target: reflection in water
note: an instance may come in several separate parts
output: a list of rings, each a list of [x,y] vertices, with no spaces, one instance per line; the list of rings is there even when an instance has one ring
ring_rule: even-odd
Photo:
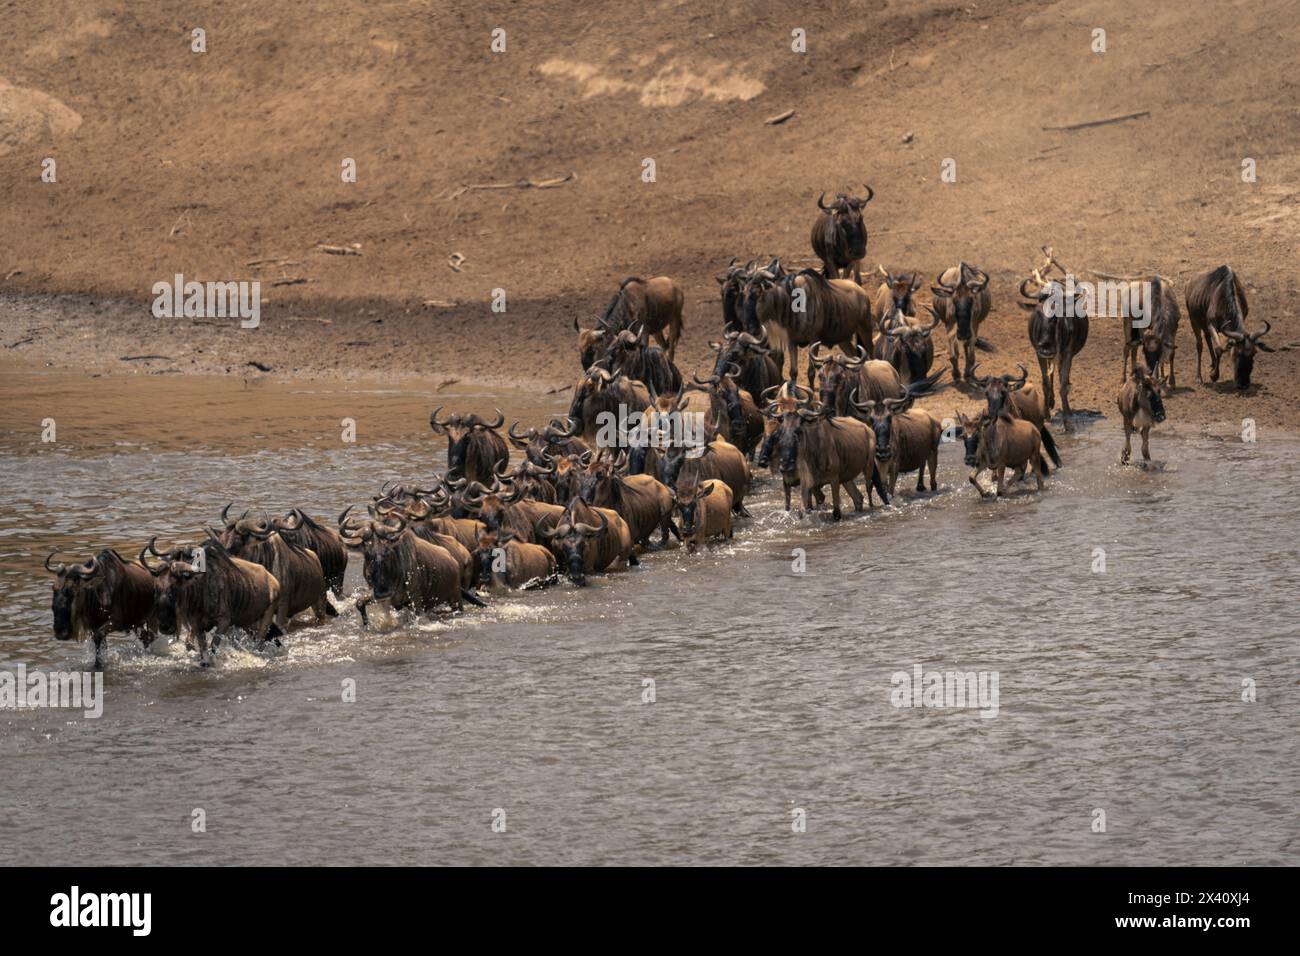
[[[351,610],[322,628],[300,628],[275,655],[234,643],[204,672],[179,647],[158,655],[113,637],[103,718],[89,721],[52,711],[0,712],[0,752],[10,784],[0,794],[0,830],[16,862],[373,863],[1281,863],[1295,860],[1290,812],[1298,786],[1294,587],[1299,442],[1278,439],[1247,446],[1164,434],[1154,447],[1166,464],[1150,471],[1118,467],[1119,434],[1104,424],[1062,444],[1066,465],[1041,497],[1022,489],[1005,502],[976,499],[954,446],[941,453],[941,492],[835,525],[787,517],[770,482],[752,501],[734,541],[691,558],[677,549],[649,555],[642,568],[496,601],[485,611],[430,618],[400,617],[389,630],[363,632]],[[88,651],[49,639],[48,577],[37,569],[49,548],[74,557],[108,543],[135,550],[148,533],[186,541],[228,501],[279,509],[298,504],[326,519],[391,477],[428,474],[433,436],[410,429],[365,448],[311,445],[225,450],[30,451],[0,458],[0,480],[11,492],[0,522],[0,665],[81,666]],[[891,706],[892,673],[924,669],[998,672],[1000,714]],[[500,398],[506,416],[537,420],[560,407]],[[205,808],[209,832],[191,834],[190,812]],[[807,811],[807,833],[791,833],[793,809]],[[495,808],[506,811],[507,833],[491,832]],[[1092,833],[1095,809],[1106,811],[1106,833]],[[451,397],[449,404],[497,404],[490,398]],[[1242,702],[1244,680],[1254,681],[1256,703]],[[355,681],[356,703],[342,702],[344,682]]]

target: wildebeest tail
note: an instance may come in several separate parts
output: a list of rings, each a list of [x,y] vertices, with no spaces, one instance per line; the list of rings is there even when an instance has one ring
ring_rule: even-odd
[[[468,603],[481,608],[489,606],[468,590],[462,587],[461,592],[462,599]]]
[[[1040,435],[1043,448],[1051,459],[1054,466],[1058,468],[1061,466],[1061,461],[1055,440],[1046,424],[1043,424],[1040,428]]]
[[[931,375],[913,382],[906,386],[906,391],[909,396],[915,396],[925,394],[933,390],[936,385],[948,372],[948,368],[944,367]]]

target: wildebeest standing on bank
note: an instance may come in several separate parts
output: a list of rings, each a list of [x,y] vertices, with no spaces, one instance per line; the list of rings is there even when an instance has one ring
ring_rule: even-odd
[[[681,484],[674,497],[674,505],[682,519],[682,535],[689,553],[694,553],[700,544],[713,537],[723,537],[730,539],[733,535],[731,490],[721,479],[706,479],[700,482],[690,481]]]
[[[1162,382],[1143,367],[1135,366],[1132,374],[1122,386],[1117,399],[1117,405],[1123,420],[1125,442],[1121,457],[1121,463],[1128,463],[1131,455],[1131,436],[1134,430],[1140,430],[1142,441],[1142,454],[1144,461],[1149,461],[1149,434],[1152,426],[1165,420],[1165,408],[1160,394]]]
[[[670,362],[675,360],[675,351],[683,332],[684,293],[676,281],[666,276],[659,276],[646,280],[634,277],[625,278],[597,324],[611,336],[628,329],[636,330],[640,341],[645,345],[652,336],[665,348]]]
[[[714,277],[719,284],[722,304],[724,334],[746,331],[743,315],[743,288],[754,268],[754,259],[742,266],[737,264],[737,260],[733,257],[725,274]]]
[[[876,339],[875,358],[889,363],[897,370],[901,383],[906,385],[926,379],[934,360],[934,345],[931,335],[941,320],[934,308],[927,306],[933,318],[929,324],[923,325],[908,319],[901,311],[895,309],[883,316],[880,322],[880,333]]]
[[[883,281],[878,287],[873,300],[873,308],[878,319],[887,315],[896,309],[909,318],[916,316],[914,294],[921,284],[920,274],[916,272],[891,274],[882,266],[877,266]]]
[[[861,198],[839,193],[829,206],[825,203],[825,193],[820,194],[817,204],[820,211],[813,223],[810,239],[814,253],[822,262],[822,275],[827,279],[851,278],[861,284],[861,261],[866,255],[868,237],[861,210],[874,196],[874,191],[864,183],[867,195]]]
[[[869,355],[873,344],[873,317],[870,296],[853,280],[827,279],[814,270],[805,269],[796,274],[787,274],[776,259],[772,264],[755,274],[746,287],[745,312],[753,311],[777,348],[789,354],[789,378],[798,380],[798,348],[820,342],[829,347],[839,346],[848,353],[857,344]],[[814,366],[810,360],[807,370],[807,382],[813,384]]]
[[[496,420],[490,423],[476,414],[454,415],[445,420],[439,420],[438,414],[444,406],[439,406],[430,414],[430,427],[437,434],[446,436],[448,443],[448,476],[463,477],[470,481],[490,482],[499,464],[509,463],[509,451],[504,439],[496,432],[504,423],[504,414],[496,408]]]
[[[154,603],[154,582],[152,576],[142,564],[125,559],[111,549],[106,549],[83,564],[50,564],[53,553],[45,559],[45,568],[55,575],[52,598],[53,633],[56,640],[83,639],[88,636],[93,639],[96,666],[102,665],[102,648],[107,635],[113,632],[136,632],[147,648],[154,637],[149,625]]]
[[[1177,332],[1181,314],[1172,284],[1161,276],[1154,276],[1127,284],[1123,320],[1125,338],[1122,383],[1128,380],[1130,370],[1136,363],[1140,351],[1148,370],[1158,374],[1162,364],[1167,366],[1167,377],[1170,389],[1174,387],[1174,359]],[[1144,304],[1144,315],[1139,317],[1133,314],[1137,311],[1133,288],[1144,282],[1151,290]],[[1138,328],[1134,319],[1146,319],[1144,327]]]
[[[991,295],[987,287],[989,279],[987,273],[962,261],[958,265],[947,269],[939,276],[931,289],[934,299],[934,311],[944,323],[949,342],[949,354],[954,382],[962,382],[963,372],[958,369],[958,349],[960,344],[964,357],[964,374],[968,376],[975,363],[974,351],[978,340],[979,328],[991,309]]]
[[[201,543],[204,564],[201,571],[180,548],[160,555],[153,537],[142,550],[138,559],[154,578],[154,620],[161,634],[192,635],[198,644],[200,666],[209,665],[207,632],[215,630],[212,651],[217,649],[223,635],[236,627],[247,629],[261,643],[280,632],[272,630],[281,590],[279,581],[264,566],[230,556],[218,539],[210,538]],[[157,569],[149,563],[149,553],[164,560]]]
[[[1072,429],[1072,412],[1069,405],[1070,373],[1073,359],[1085,346],[1090,328],[1086,298],[1076,289],[1067,290],[1063,284],[1054,280],[1044,282],[1036,271],[1035,276],[1022,281],[1020,294],[1031,301],[1019,303],[1020,307],[1029,311],[1028,336],[1038,358],[1048,414],[1053,410],[1058,375],[1063,427],[1068,431]],[[1039,284],[1036,292],[1027,291],[1029,285],[1035,281]]]
[[[1189,319],[1196,340],[1198,364],[1197,369],[1198,382],[1203,382],[1201,366],[1203,339],[1209,344],[1211,353],[1211,382],[1218,382],[1222,352],[1228,348],[1232,348],[1234,361],[1234,381],[1238,389],[1246,389],[1250,383],[1256,349],[1271,353],[1273,349],[1258,340],[1272,329],[1267,320],[1263,331],[1251,333],[1246,330],[1245,321],[1249,313],[1249,305],[1244,291],[1230,266],[1223,265],[1193,279],[1188,283],[1185,293]]]
[[[852,402],[855,409],[872,429],[875,436],[875,466],[891,498],[895,493],[899,474],[917,471],[916,491],[920,493],[925,491],[925,472],[928,464],[930,475],[930,491],[937,491],[937,460],[943,425],[927,411],[910,408],[915,397],[909,396],[903,399],[886,399],[882,401]]]

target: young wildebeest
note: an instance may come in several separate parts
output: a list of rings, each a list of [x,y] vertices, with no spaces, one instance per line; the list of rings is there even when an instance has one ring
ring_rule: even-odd
[[[922,280],[918,272],[891,274],[882,265],[878,265],[878,270],[884,281],[878,286],[873,302],[873,312],[878,317],[885,316],[896,310],[908,317],[914,317],[916,313],[913,295],[920,285]]]
[[[473,555],[476,572],[476,583],[481,587],[518,588],[542,586],[556,576],[557,562],[551,551],[545,546],[519,541],[513,533],[508,531],[500,533],[484,530],[479,537],[478,546]]]
[[[617,513],[609,509],[591,507],[576,497],[557,520],[546,515],[538,520],[537,534],[550,541],[550,547],[574,584],[585,585],[587,574],[599,572],[620,561],[627,566],[639,565],[627,524]]]
[[[881,321],[881,333],[877,338],[875,348],[875,358],[889,363],[897,370],[900,381],[905,385],[925,381],[934,360],[934,347],[931,335],[941,320],[933,307],[927,306],[932,316],[932,321],[927,325],[922,325],[908,318],[898,309],[891,310]]]
[[[1165,420],[1165,409],[1160,393],[1162,382],[1140,365],[1133,368],[1133,374],[1122,386],[1117,399],[1117,404],[1124,423],[1125,441],[1120,463],[1128,463],[1131,455],[1131,436],[1134,430],[1140,430],[1142,441],[1142,454],[1144,461],[1150,461],[1149,446],[1149,434],[1152,426]]]
[[[1193,279],[1186,286],[1185,297],[1189,319],[1196,341],[1198,362],[1197,367],[1198,382],[1204,383],[1201,367],[1203,340],[1209,344],[1211,355],[1211,382],[1218,382],[1222,352],[1230,346],[1234,353],[1234,380],[1238,389],[1249,387],[1256,348],[1270,353],[1273,349],[1258,340],[1272,328],[1266,320],[1263,332],[1248,333],[1244,325],[1250,311],[1245,292],[1230,266],[1222,265]],[[1221,335],[1226,341],[1220,343]]]
[[[827,279],[814,270],[806,269],[796,274],[786,274],[776,259],[773,264],[755,274],[745,286],[746,323],[751,312],[757,316],[756,322],[766,328],[775,346],[789,355],[790,378],[798,379],[798,348],[819,342],[831,347],[839,346],[848,352],[855,342],[869,353],[873,339],[873,321],[870,296],[853,280]],[[813,383],[814,367],[810,361],[807,370],[808,384]]]
[[[958,412],[957,417],[961,424],[965,447],[965,463],[973,469],[969,476],[969,481],[983,497],[989,497],[977,478],[983,470],[993,470],[996,481],[996,496],[1004,496],[1006,484],[1004,478],[1007,466],[1016,470],[1012,481],[1018,481],[1024,476],[1027,468],[1032,468],[1040,493],[1043,487],[1043,476],[1048,473],[1041,452],[1041,440],[1038,430],[1028,422],[1005,415],[991,415],[984,413],[973,420]]]
[[[923,410],[910,408],[914,398],[909,396],[903,399],[886,399],[882,401],[853,402],[853,406],[873,430],[875,437],[875,465],[891,498],[895,493],[899,474],[918,471],[916,490],[919,494],[925,490],[925,469],[929,466],[931,491],[937,490],[937,460],[943,425],[929,413]]]
[[[842,518],[840,491],[842,486],[847,489],[857,511],[863,511],[863,496],[854,483],[856,476],[864,476],[867,484],[867,505],[871,505],[871,489],[876,488],[885,504],[890,500],[874,463],[875,441],[874,431],[854,418],[832,417],[832,410],[825,406],[815,410],[800,406],[783,416],[776,442],[777,457],[783,481],[786,509],[790,510],[790,489],[798,484],[803,507],[799,515],[811,510],[814,492],[827,484],[831,486],[832,518],[837,521]]]
[[[947,269],[938,277],[931,289],[934,296],[934,313],[943,321],[948,338],[950,360],[954,382],[962,382],[963,375],[958,366],[958,344],[963,348],[965,375],[968,376],[975,363],[974,351],[978,340],[979,328],[991,309],[991,295],[987,287],[989,276],[981,270],[960,261],[958,265]]]
[[[1136,365],[1139,351],[1149,371],[1159,374],[1161,364],[1166,364],[1170,389],[1174,387],[1173,364],[1178,326],[1181,314],[1172,285],[1169,281],[1159,276],[1126,283],[1123,307],[1124,350],[1122,383],[1128,380],[1130,369]],[[1139,303],[1137,291],[1144,282],[1151,290],[1144,302]]]
[[[710,538],[723,537],[729,539],[733,536],[731,512],[732,505],[730,488],[719,479],[706,479],[699,483],[693,479],[687,479],[680,483],[674,496],[675,507],[682,517],[682,533],[688,553],[694,553],[700,545]]]
[[[365,626],[369,624],[367,607],[375,601],[387,601],[395,612],[411,606],[420,611],[429,611],[443,603],[460,612],[465,600],[479,607],[485,605],[462,587],[462,567],[445,548],[421,539],[408,529],[405,517],[393,515],[382,522],[349,515],[351,505],[339,517],[339,534],[349,549],[361,551],[363,558],[363,574],[370,591],[357,600],[356,605]]]
[[[747,461],[738,448],[720,436],[707,443],[702,452],[695,446],[676,446],[668,449],[664,457],[661,480],[666,487],[675,488],[684,479],[692,479],[698,482],[710,478],[718,478],[728,485],[732,494],[732,507],[736,514],[747,515],[744,500],[751,483],[751,476]]]
[[[817,204],[820,211],[812,226],[810,240],[814,253],[823,262],[822,275],[827,279],[851,278],[861,285],[861,261],[866,255],[868,236],[862,217],[862,209],[875,195],[870,186],[863,184],[867,192],[865,199],[838,193],[830,206],[824,203],[825,192],[820,195]]]
[[[274,618],[280,602],[280,584],[271,572],[260,565],[230,556],[218,540],[211,538],[202,543],[203,569],[199,571],[186,549],[175,549],[163,555],[156,551],[156,535],[143,548],[138,559],[154,578],[154,615],[157,628],[163,634],[192,636],[198,644],[200,666],[209,665],[207,633],[215,629],[212,651],[216,651],[223,635],[235,627],[247,629],[261,643],[283,631],[275,625]],[[149,564],[149,553],[164,560],[158,568]]]
[[[209,532],[234,557],[260,565],[272,573],[281,586],[275,622],[281,632],[287,632],[289,621],[303,611],[310,609],[315,612],[315,623],[319,624],[328,616],[337,616],[337,612],[326,597],[327,586],[320,560],[314,551],[297,547],[280,535],[268,521],[243,518],[220,534],[208,528]]]
[[[627,523],[634,544],[648,547],[653,531],[661,531],[661,544],[666,544],[672,534],[682,535],[672,523],[673,496],[666,486],[650,475],[620,475],[617,470],[624,457],[620,451],[618,460],[613,461],[599,457],[590,464],[580,481],[579,496],[589,505],[611,509],[619,514]]]
[[[1025,420],[1038,429],[1043,447],[1055,465],[1059,468],[1061,461],[1056,444],[1046,422],[1047,416],[1046,406],[1041,389],[1036,385],[1027,381],[1028,371],[1021,363],[1019,377],[1008,375],[982,377],[975,374],[972,368],[971,381],[985,390],[988,414],[993,415],[1009,414],[1013,417]]]
[[[509,451],[504,440],[496,431],[504,422],[504,415],[497,409],[495,422],[488,422],[476,414],[454,415],[444,421],[438,420],[438,414],[444,406],[438,406],[430,415],[430,427],[435,433],[446,436],[448,443],[448,475],[474,481],[489,482],[500,462],[509,463]]]
[[[1089,328],[1087,301],[1083,293],[1071,284],[1070,288],[1055,280],[1045,281],[1036,270],[1033,277],[1024,279],[1020,287],[1021,295],[1031,301],[1019,302],[1021,308],[1029,311],[1028,336],[1038,358],[1046,400],[1046,407],[1049,415],[1054,407],[1056,387],[1055,380],[1058,375],[1063,425],[1066,431],[1072,430],[1072,412],[1069,405],[1070,373],[1073,359],[1086,344]],[[1038,290],[1031,293],[1026,289],[1033,282],[1038,282]]]
[[[149,626],[154,604],[154,581],[147,569],[140,563],[126,560],[111,549],[106,549],[83,564],[50,564],[53,553],[45,559],[45,568],[57,577],[52,585],[53,638],[60,641],[93,638],[96,668],[102,665],[102,648],[107,635],[112,632],[136,632],[145,648],[155,637]]]

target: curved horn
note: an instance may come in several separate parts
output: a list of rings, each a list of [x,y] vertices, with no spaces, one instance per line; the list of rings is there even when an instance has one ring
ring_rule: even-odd
[[[991,378],[987,376],[983,377],[974,374],[980,363],[976,362],[972,366],[968,377],[974,382],[981,387],[987,387]]]
[[[819,358],[818,351],[824,347],[819,340],[811,345],[809,354],[810,360],[815,366],[819,367],[829,361],[832,356],[828,349],[825,358]]]
[[[817,204],[819,209],[823,211],[828,211],[828,207],[824,204],[824,200],[825,192],[823,191],[820,195]]]
[[[67,568],[66,564],[60,563],[57,567],[51,567],[50,560],[57,552],[57,550],[52,552],[46,557],[44,565],[45,569],[57,575],[65,572]]]
[[[1264,324],[1265,328],[1261,331],[1253,333],[1247,333],[1252,341],[1257,341],[1265,335],[1271,330],[1271,325],[1268,320],[1264,320]]]
[[[484,422],[480,421],[480,426],[486,429],[492,430],[499,429],[504,423],[505,417],[499,408],[495,409],[497,419],[493,422]]]
[[[437,418],[438,414],[445,406],[440,405],[431,412],[430,419],[430,426],[433,431],[440,434],[445,434],[446,429],[452,422],[452,418],[449,417],[446,421],[441,421]]]

